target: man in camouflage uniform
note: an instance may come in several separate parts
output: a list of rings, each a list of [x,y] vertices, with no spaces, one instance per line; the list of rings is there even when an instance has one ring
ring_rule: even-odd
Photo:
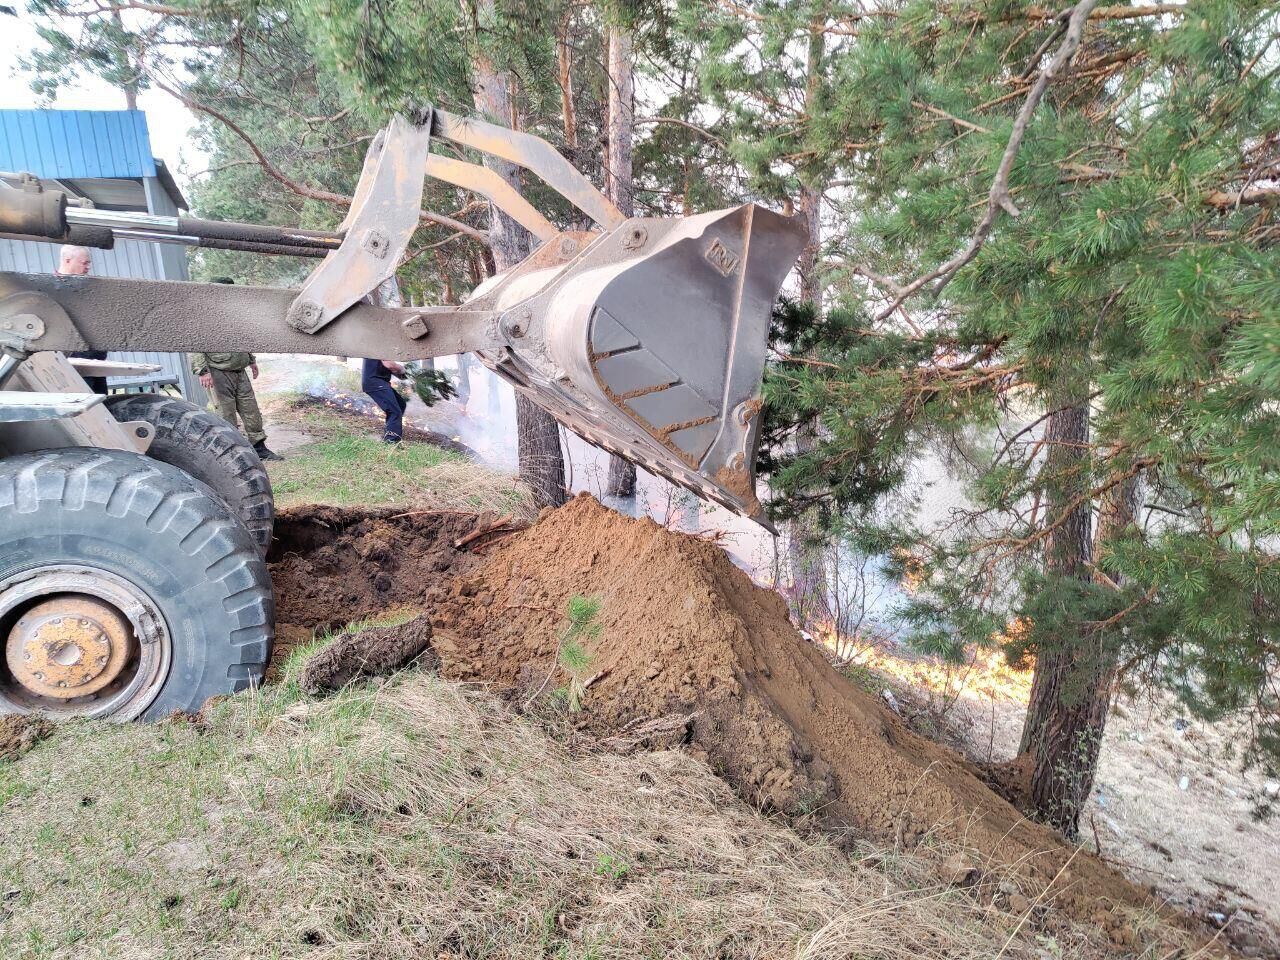
[[[262,418],[250,377],[256,379],[260,373],[254,355],[249,353],[196,353],[191,355],[193,371],[198,375],[203,386],[212,391],[219,414],[234,426],[239,426],[238,419],[243,422],[243,431],[263,461],[284,459],[266,447]]]
[[[205,389],[212,391],[219,415],[234,427],[239,427],[238,419],[243,422],[243,431],[263,461],[284,459],[266,447],[262,417],[248,372],[257,380],[260,372],[252,353],[195,353],[191,355],[192,368]],[[222,276],[211,278],[212,283],[233,284],[233,278]]]

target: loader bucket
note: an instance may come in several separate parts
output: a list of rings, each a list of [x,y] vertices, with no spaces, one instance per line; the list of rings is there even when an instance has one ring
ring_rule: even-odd
[[[739,207],[677,220],[633,218],[590,242],[581,255],[562,268],[533,269],[513,280],[497,300],[509,329],[514,316],[516,336],[507,350],[480,355],[491,368],[584,439],[767,526],[753,488],[762,380],[772,307],[783,282],[808,239],[802,218],[788,218],[751,203]]]

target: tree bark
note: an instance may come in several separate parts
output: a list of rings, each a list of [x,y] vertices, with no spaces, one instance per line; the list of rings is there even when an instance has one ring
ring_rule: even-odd
[[[458,400],[461,405],[466,407],[471,397],[470,358],[469,354],[458,354],[457,359],[457,372],[458,382],[457,386]]]
[[[803,625],[831,619],[832,607],[826,565],[825,542],[815,516],[807,513],[792,520],[788,527],[787,549],[791,578],[791,600],[794,616]],[[805,186],[800,192],[799,211],[805,216],[809,231],[809,239],[797,263],[801,300],[810,303],[819,314],[822,308],[822,286],[818,276],[818,269],[821,235],[819,218],[821,193]],[[798,456],[809,453],[816,445],[816,424],[803,424],[795,437],[795,451]]]
[[[633,36],[629,28],[618,24],[609,28],[608,49],[608,77],[609,87],[606,177],[606,193],[625,216],[634,215],[633,153],[634,113]],[[606,493],[611,496],[628,498],[636,495],[636,465],[616,455],[610,455]]]
[[[122,80],[122,90],[124,94],[126,109],[132,111],[137,110],[139,89],[138,72],[129,58],[127,53],[119,52],[116,56],[118,66],[130,75]],[[124,27],[120,9],[111,11],[111,18],[118,31],[124,35]]]
[[[1080,816],[1092,788],[1118,662],[1118,650],[1111,632],[1094,624],[1065,624],[1059,634],[1040,645],[1019,752],[1032,754],[1030,794],[1034,816],[1071,838],[1078,834]],[[1063,520],[1046,538],[1045,569],[1053,575],[1091,582],[1095,556],[1106,551],[1108,543],[1134,522],[1138,481],[1131,477],[1114,486],[1101,502],[1096,541],[1091,530],[1092,501],[1086,499],[1062,516],[1070,502],[1088,489],[1089,410],[1085,402],[1061,410],[1050,417],[1046,437],[1049,447],[1045,467],[1050,483],[1046,499],[1048,523]]]
[[[830,620],[833,610],[826,568],[826,548],[816,516],[810,513],[792,519],[787,530],[787,554],[791,580],[791,603],[793,614],[801,625]],[[822,190],[816,185],[802,184],[798,201],[799,212],[804,215],[808,230],[808,240],[797,263],[801,301],[812,304],[816,315],[820,317],[823,304],[823,289],[820,276]],[[812,108],[821,86],[822,61],[825,53],[825,34],[821,28],[826,16],[822,15],[814,20],[810,34],[806,57],[806,108]],[[816,423],[801,424],[795,439],[795,453],[800,456],[810,452],[816,444]]]
[[[571,9],[564,14],[559,24],[556,46],[557,58],[557,77],[561,95],[561,104],[566,148],[572,157],[577,151],[576,114],[573,100],[571,70],[572,64],[572,53],[569,41],[569,32],[572,16]]]
[[[558,507],[566,501],[565,474],[558,424],[551,415],[518,394],[517,407],[518,460],[520,479],[530,488],[536,507]],[[482,56],[476,56],[473,66],[474,101],[477,108],[493,122],[508,124],[513,115],[507,75]],[[510,269],[526,257],[531,249],[528,231],[491,204],[489,233],[495,266],[498,271]],[[487,154],[484,163],[519,191],[521,187],[520,169],[513,164]],[[482,9],[492,10],[493,0],[479,0]]]

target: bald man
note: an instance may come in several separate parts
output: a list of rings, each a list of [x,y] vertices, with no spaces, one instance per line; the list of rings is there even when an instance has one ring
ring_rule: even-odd
[[[73,245],[63,245],[60,250],[60,262],[56,273],[60,276],[85,276],[91,272],[92,254],[88,247]],[[104,396],[108,393],[107,377],[89,376],[84,378],[91,391]],[[68,353],[69,357],[98,360],[107,360],[107,351],[83,351]]]
[[[63,245],[60,249],[60,261],[57,274],[63,276],[80,276],[87,275],[91,272],[92,256],[90,249],[86,247],[74,245]]]

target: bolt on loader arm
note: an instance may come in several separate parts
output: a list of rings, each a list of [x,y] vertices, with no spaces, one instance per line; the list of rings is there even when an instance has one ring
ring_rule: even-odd
[[[123,238],[324,257],[299,290],[91,277],[69,277],[0,273],[0,347],[12,353],[45,350],[251,351],[332,354],[410,359],[474,352],[485,365],[586,440],[744,515],[765,522],[753,489],[761,385],[771,307],[807,236],[803,223],[752,203],[685,218],[626,217],[555,149],[537,137],[428,108],[411,117],[397,116],[372,142],[347,218],[331,233],[106,212],[62,205],[33,190],[0,190],[0,232],[58,243],[76,227]],[[486,281],[460,306],[406,309],[371,306],[367,296],[393,275],[418,225],[426,175],[478,193],[526,227],[541,243],[524,262]],[[433,138],[499,157],[529,169],[590,218],[598,230],[561,232],[492,170],[430,151]]]

